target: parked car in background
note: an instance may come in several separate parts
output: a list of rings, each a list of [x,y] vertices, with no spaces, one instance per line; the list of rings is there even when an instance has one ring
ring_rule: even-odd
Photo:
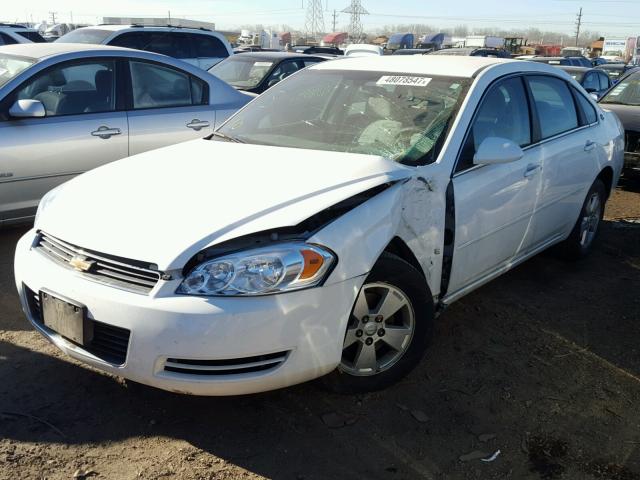
[[[294,74],[252,101],[206,140],[198,140],[146,153],[87,173],[50,192],[41,202],[35,226],[18,243],[15,256],[15,279],[25,313],[37,331],[70,356],[118,376],[175,392],[203,395],[237,395],[275,389],[320,377],[332,388],[345,393],[382,389],[401,379],[420,362],[432,336],[435,313],[548,247],[558,244],[568,258],[582,258],[593,248],[608,196],[617,183],[623,160],[623,133],[615,115],[604,111],[567,74],[543,64],[505,60],[438,56],[380,56],[321,63]]]
[[[449,48],[427,53],[429,55],[445,55],[468,56],[472,56],[496,58],[511,58],[510,53],[505,49],[488,48],[462,47],[464,48]]]
[[[291,47],[291,52],[312,55],[316,55],[320,54],[325,55],[340,56],[344,55],[344,51],[336,47],[327,46],[303,45],[298,45]]]
[[[590,59],[591,61],[592,66],[596,67],[599,66],[604,65],[608,63],[607,60],[600,57],[598,57]]]
[[[114,47],[65,43],[33,43],[0,47],[0,224],[28,221],[34,216],[39,199],[49,190],[83,172],[115,160],[156,148],[208,135],[230,115],[251,99],[202,70],[187,63],[157,54]]]
[[[231,46],[224,36],[220,33],[202,28],[191,28],[168,26],[163,27],[136,25],[99,25],[75,30],[59,38],[56,42],[71,43],[96,44],[123,47],[158,53],[179,59],[192,64],[206,70],[225,58],[233,54]]]
[[[283,50],[276,49],[264,48],[258,45],[243,45],[233,49],[234,54],[242,53],[255,52],[277,52]]]
[[[290,75],[304,68],[326,60],[325,58],[309,55],[284,52],[253,52],[229,57],[211,68],[209,72],[240,91],[256,94],[260,94]]]
[[[0,46],[5,45],[10,45],[20,43],[43,43],[46,41],[36,29],[30,28],[17,24],[4,24],[0,23]]]
[[[597,100],[612,86],[612,82],[606,72],[600,69],[594,68],[577,67],[569,66],[560,66],[558,67],[566,72],[579,83],[581,84],[583,88]]]
[[[384,54],[384,50],[381,46],[368,44],[349,44],[346,48],[343,55],[350,57],[375,56],[380,56]]]
[[[640,67],[632,65],[621,63],[606,63],[597,67],[597,68],[606,72],[609,76],[614,84],[618,82],[628,72],[640,69]]]
[[[626,75],[607,93],[599,101],[601,107],[616,114],[622,123],[625,133],[625,168],[629,172],[640,173],[640,71],[636,71]]]
[[[558,66],[572,66],[590,68],[592,67],[592,63],[585,57],[544,57],[538,56],[529,59],[529,61],[544,63],[551,65]]]

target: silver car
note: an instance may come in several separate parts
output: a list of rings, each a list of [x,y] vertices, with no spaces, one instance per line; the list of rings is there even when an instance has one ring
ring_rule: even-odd
[[[153,149],[210,135],[214,128],[252,99],[207,72],[179,60],[153,53],[115,47],[61,43],[47,44],[25,44],[0,47],[0,225],[29,221],[35,213],[40,198],[49,190],[79,174],[112,161]]]

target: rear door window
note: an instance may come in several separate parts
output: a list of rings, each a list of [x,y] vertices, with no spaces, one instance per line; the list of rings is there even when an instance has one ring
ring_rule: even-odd
[[[542,140],[569,131],[578,127],[578,118],[572,94],[567,83],[560,79],[554,77],[540,76],[529,76],[528,81],[538,115]]]
[[[179,107],[206,104],[206,85],[202,80],[178,70],[153,63],[138,61],[130,61],[133,109],[140,109]]]
[[[222,41],[212,35],[198,34],[189,34],[192,40],[193,46],[194,44],[195,57],[200,58],[224,58],[229,56],[228,51]]]
[[[0,45],[8,45],[17,44],[18,42],[13,38],[7,34],[0,32]]]
[[[597,122],[597,113],[593,105],[589,102],[585,96],[572,87],[573,94],[577,100],[578,106],[582,114],[583,118],[582,125],[590,125]]]

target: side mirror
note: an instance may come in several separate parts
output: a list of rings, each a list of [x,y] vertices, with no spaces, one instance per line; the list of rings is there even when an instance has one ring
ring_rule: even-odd
[[[46,111],[43,103],[37,100],[25,99],[18,100],[13,104],[9,110],[9,116],[17,118],[38,118],[46,116]]]
[[[497,137],[487,137],[480,145],[474,157],[473,162],[476,165],[487,165],[509,163],[519,160],[524,157],[524,153],[520,146],[508,139]]]

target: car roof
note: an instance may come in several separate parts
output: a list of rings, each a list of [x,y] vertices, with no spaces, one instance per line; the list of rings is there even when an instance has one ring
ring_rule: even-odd
[[[505,63],[521,63],[521,61],[507,59],[483,57],[455,57],[443,55],[388,55],[386,56],[348,57],[337,62],[323,62],[309,68],[316,70],[352,70],[389,72],[401,74],[418,74],[452,76],[472,78],[482,70],[493,65]]]
[[[39,60],[44,58],[76,52],[99,51],[130,51],[132,50],[120,47],[88,44],[53,42],[51,43],[25,43],[8,45],[0,47],[0,52],[12,55],[34,58]]]
[[[268,51],[261,51],[251,52],[249,51],[236,54],[231,57],[232,59],[236,57],[243,58],[254,58],[268,60],[276,60],[292,58],[303,58],[301,59],[317,58],[312,55],[296,53],[297,52],[284,52],[280,51],[276,52]]]
[[[163,30],[164,29],[182,31],[187,31],[205,33],[205,34],[214,32],[214,31],[206,28],[192,27],[187,27],[175,25],[154,25],[132,24],[101,24],[92,26],[82,27],[84,29],[115,31],[134,29],[138,29],[142,31],[147,30],[159,29]]]

